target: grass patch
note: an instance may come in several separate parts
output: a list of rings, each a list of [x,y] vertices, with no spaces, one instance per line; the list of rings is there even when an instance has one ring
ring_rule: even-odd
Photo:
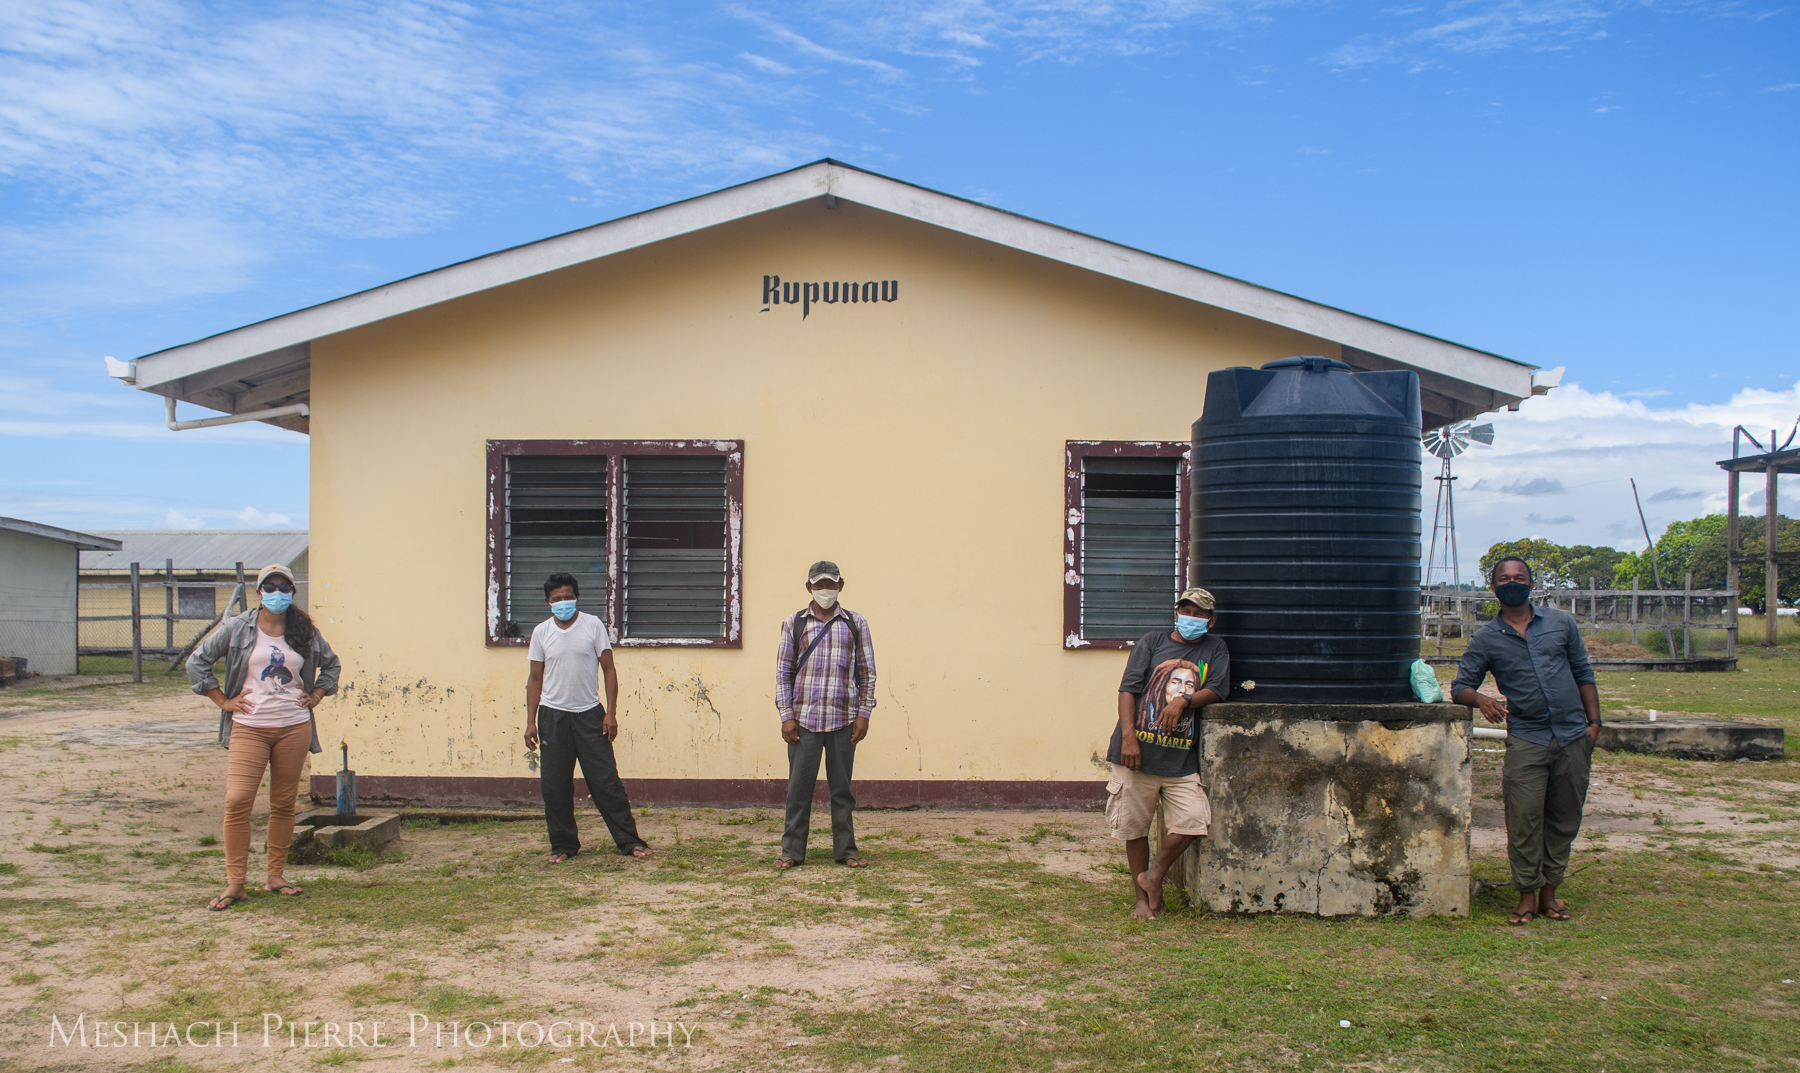
[[[14,875],[18,874],[18,867],[15,863],[9,862],[0,862],[0,875]]]

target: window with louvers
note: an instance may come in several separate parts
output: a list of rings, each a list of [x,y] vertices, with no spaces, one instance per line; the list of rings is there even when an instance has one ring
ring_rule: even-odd
[[[728,495],[725,458],[704,455],[627,456],[623,461],[623,636],[627,638],[683,638],[714,639],[726,637]]]
[[[542,585],[550,574],[565,571],[576,578],[585,607],[596,612],[604,603],[607,590],[608,521],[608,458],[599,455],[579,456],[515,457],[507,458],[505,636],[526,637],[548,614]]]
[[[1178,498],[1180,458],[1085,457],[1081,461],[1081,637],[1086,640],[1133,641],[1152,630],[1170,626],[1173,602],[1180,589],[1181,541]]]

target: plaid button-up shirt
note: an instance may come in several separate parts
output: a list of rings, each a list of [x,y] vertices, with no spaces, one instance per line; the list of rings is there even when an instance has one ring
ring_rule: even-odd
[[[868,718],[875,704],[876,667],[869,624],[861,615],[838,606],[822,622],[810,606],[783,621],[776,660],[776,704],[782,720],[796,719],[801,727],[816,733],[837,730],[857,718]],[[830,630],[807,658],[796,679],[795,662],[823,629]],[[801,647],[794,648],[794,621],[804,618]],[[853,622],[860,640],[860,651],[856,653],[849,624]]]

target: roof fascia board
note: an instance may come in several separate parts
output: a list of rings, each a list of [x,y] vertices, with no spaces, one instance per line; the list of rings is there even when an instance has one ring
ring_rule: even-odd
[[[0,517],[0,530],[8,531],[71,544],[79,550],[117,551],[123,546],[119,541],[19,519]]]
[[[1040,221],[831,161],[821,161],[759,180],[460,263],[139,358],[136,386],[166,394],[183,389],[173,381],[422,308],[828,194],[867,206],[1267,322],[1483,388],[1514,401],[1531,396],[1531,366]]]
[[[826,165],[812,165],[745,184],[467,261],[138,358],[137,387],[148,390],[253,356],[294,346],[366,324],[828,194]]]
[[[854,169],[836,167],[830,191],[838,197],[1247,316],[1392,359],[1415,369],[1437,373],[1519,399],[1530,397],[1533,366],[1443,340],[1074,231]]]

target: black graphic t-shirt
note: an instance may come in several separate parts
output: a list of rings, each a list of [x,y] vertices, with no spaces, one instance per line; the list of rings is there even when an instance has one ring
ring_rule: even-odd
[[[1176,639],[1168,629],[1147,634],[1133,646],[1119,690],[1138,695],[1136,734],[1142,758],[1140,772],[1172,778],[1198,772],[1196,707],[1189,706],[1166,732],[1159,726],[1163,707],[1180,696],[1191,697],[1203,689],[1210,689],[1223,701],[1229,694],[1229,653],[1223,640],[1211,633],[1190,644]],[[1119,763],[1122,739],[1121,730],[1115,721],[1106,759]]]

